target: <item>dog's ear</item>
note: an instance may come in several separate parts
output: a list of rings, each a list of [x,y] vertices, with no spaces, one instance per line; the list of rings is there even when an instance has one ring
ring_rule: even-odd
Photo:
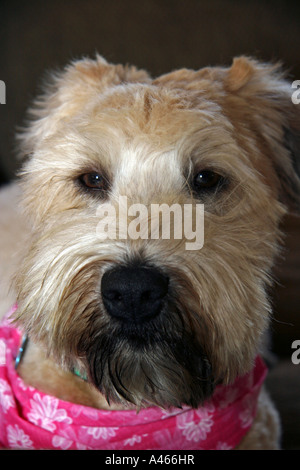
[[[243,107],[243,111],[239,116],[244,121],[243,125],[249,127],[256,135],[264,152],[270,157],[277,176],[280,200],[293,212],[300,214],[300,104],[296,104],[295,95],[295,90],[285,76],[280,65],[266,64],[244,57],[235,58],[232,65],[226,72],[224,80],[224,87],[229,98],[228,107]]]
[[[49,73],[47,78],[43,86],[41,95],[37,98],[28,112],[28,119],[27,123],[17,136],[17,140],[19,140],[19,152],[21,156],[33,153],[39,144],[43,139],[47,138],[61,128],[62,123],[67,122],[75,115],[79,113],[90,101],[103,93],[107,88],[124,83],[147,82],[151,79],[144,70],[140,70],[133,66],[126,66],[109,64],[105,59],[97,54],[95,59],[83,59],[75,61],[65,67],[62,71]]]

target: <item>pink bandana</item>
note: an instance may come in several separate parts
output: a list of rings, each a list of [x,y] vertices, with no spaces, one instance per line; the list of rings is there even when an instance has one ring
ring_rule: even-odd
[[[179,409],[162,410],[156,407],[141,410],[138,414],[134,410],[122,411],[104,411],[60,400],[26,385],[15,371],[14,364],[20,344],[21,332],[10,323],[7,315],[0,325],[0,448],[27,449],[64,449],[77,450],[82,449],[143,450],[199,450],[232,449],[237,446],[250,427],[256,414],[257,400],[262,383],[266,375],[266,368],[262,360],[257,357],[253,370],[245,376],[237,378],[233,384],[228,386],[217,386],[213,397],[197,410],[186,407]]]

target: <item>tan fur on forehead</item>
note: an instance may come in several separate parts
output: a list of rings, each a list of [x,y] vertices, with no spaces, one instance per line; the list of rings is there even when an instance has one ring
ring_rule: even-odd
[[[65,67],[63,71],[50,74],[48,81],[44,86],[44,91],[35,101],[33,105],[28,112],[29,125],[18,136],[20,153],[24,155],[32,153],[40,142],[54,133],[73,116],[82,111],[89,102],[96,99],[108,86],[110,87],[124,83],[146,83],[150,82],[150,78],[146,71],[140,70],[133,66],[112,65],[107,63],[105,59],[97,55],[95,60],[87,59],[76,61]]]
[[[147,72],[132,66],[126,65],[124,66],[120,64],[116,65],[109,64],[104,58],[97,55],[96,60],[86,59],[81,60],[74,63],[75,70],[74,72],[81,76],[81,78],[97,86],[101,85],[104,88],[109,85],[131,82],[132,83],[139,82],[137,83],[149,82],[150,78]]]

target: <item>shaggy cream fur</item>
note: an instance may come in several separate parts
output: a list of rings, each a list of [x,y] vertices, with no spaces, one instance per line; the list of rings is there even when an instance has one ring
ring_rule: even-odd
[[[2,193],[0,203],[8,217],[1,217],[1,238],[8,245],[0,253],[3,260],[0,275],[2,292],[7,292],[8,271],[16,274],[15,290],[19,305],[16,320],[28,332],[31,343],[20,369],[20,375],[29,383],[62,398],[102,408],[156,405],[165,406],[186,403],[197,406],[201,400],[191,358],[196,350],[203,364],[209,362],[215,382],[228,383],[251,368],[256,354],[261,352],[263,336],[268,326],[271,310],[268,295],[273,264],[280,246],[279,222],[287,210],[299,211],[299,151],[300,113],[291,100],[291,88],[278,67],[243,57],[235,59],[229,68],[207,68],[199,71],[179,70],[153,80],[148,74],[133,67],[114,66],[98,56],[95,60],[83,59],[68,66],[62,73],[55,76],[31,111],[31,122],[20,137],[20,150],[27,158],[21,174],[22,209],[30,226],[29,247],[22,249],[26,232],[22,215],[11,210],[17,189],[13,186]],[[100,287],[102,276],[110,267],[134,261],[160,268],[171,279],[165,323],[154,322],[150,327],[157,340],[151,347],[145,327],[139,326],[137,335],[143,338],[147,347],[138,351],[109,317],[102,301]],[[97,237],[97,207],[107,201],[116,206],[119,195],[125,195],[132,203],[205,204],[205,238],[203,248],[196,253],[185,251],[185,240],[102,240]],[[263,389],[255,424],[240,448],[277,448],[280,434],[277,413]],[[209,171],[219,183],[204,192],[195,182],[197,175]],[[103,180],[101,191],[94,192],[82,184],[83,178],[92,174]],[[87,373],[94,386],[81,382],[69,372],[74,364]],[[180,344],[187,357],[182,359],[173,354],[172,339]],[[14,290],[0,305],[2,312],[14,298]],[[21,263],[14,252],[19,246],[25,255]],[[119,372],[112,379],[112,369]]]

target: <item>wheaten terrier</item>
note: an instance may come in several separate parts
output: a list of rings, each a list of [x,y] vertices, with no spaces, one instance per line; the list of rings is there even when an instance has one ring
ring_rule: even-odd
[[[84,59],[73,63],[53,77],[31,111],[30,122],[19,138],[21,151],[25,159],[20,178],[22,206],[30,227],[25,255],[16,271],[16,305],[1,325],[0,344],[1,415],[0,440],[4,447],[40,448],[147,449],[270,449],[279,447],[279,427],[277,414],[262,385],[267,370],[262,359],[263,339],[270,317],[269,288],[272,280],[271,271],[280,243],[279,223],[286,210],[299,210],[299,151],[300,109],[291,101],[292,89],[278,67],[243,57],[237,58],[229,68],[207,68],[196,71],[183,69],[153,79],[144,71],[131,66],[111,65],[98,55],[95,60]]]

